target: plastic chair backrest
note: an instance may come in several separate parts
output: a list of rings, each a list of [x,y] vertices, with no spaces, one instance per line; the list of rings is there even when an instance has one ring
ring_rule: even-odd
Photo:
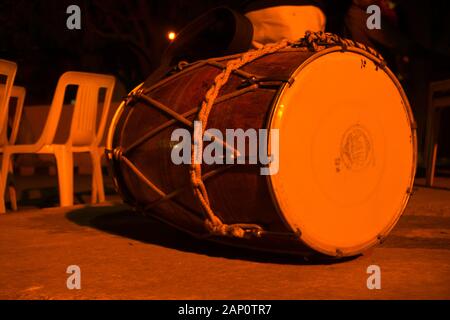
[[[14,119],[12,127],[12,131],[9,140],[9,144],[14,145],[16,141],[19,130],[19,127],[21,118],[23,111],[24,103],[26,94],[26,90],[24,87],[14,86],[13,86],[11,90],[11,98],[17,98],[16,108],[15,113]]]
[[[9,102],[11,91],[15,77],[17,69],[17,64],[13,62],[5,60],[0,60],[0,76],[6,77],[6,81],[0,90],[0,146],[8,144],[7,131],[8,112],[9,106]]]
[[[115,79],[113,76],[89,73],[77,72],[66,72],[60,78],[54,96],[50,111],[48,115],[47,122],[40,140],[44,144],[48,145],[53,143],[58,125],[64,100],[66,90],[68,85],[74,85],[78,86],[69,137],[66,143],[75,146],[86,146],[99,144],[103,135],[109,110],[115,83]],[[106,89],[100,123],[97,131],[97,118],[99,90],[103,88]]]

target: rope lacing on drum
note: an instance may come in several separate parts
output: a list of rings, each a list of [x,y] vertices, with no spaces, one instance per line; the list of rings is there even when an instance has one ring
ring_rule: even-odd
[[[305,37],[295,42],[284,40],[278,43],[267,45],[259,49],[247,52],[236,58],[232,58],[224,66],[220,65],[222,72],[216,76],[212,85],[207,92],[197,115],[197,119],[202,125],[202,134],[206,129],[209,115],[214,104],[218,102],[218,97],[221,89],[229,80],[232,73],[247,74],[239,68],[257,59],[276,52],[288,47],[298,48],[316,52],[328,47],[340,46],[344,50],[351,48],[357,48],[367,52],[379,59],[378,65],[382,67],[386,64],[380,54],[373,49],[362,44],[327,33],[319,32],[306,32]],[[201,164],[197,163],[195,156],[203,153],[203,136],[193,135],[192,151],[190,173],[190,181],[195,195],[199,201],[205,216],[205,226],[211,235],[216,235],[242,238],[248,235],[260,236],[264,230],[258,225],[237,223],[228,225],[222,222],[220,218],[212,210],[208,195],[202,176]],[[175,114],[171,109],[151,98],[146,96],[143,88],[132,92],[125,100],[126,106],[132,106],[138,100],[153,105],[182,123],[191,126],[191,121],[187,120],[186,115]],[[116,159],[124,161],[149,187],[163,197],[154,203],[159,203],[165,200],[172,199],[177,192],[166,195],[150,181],[124,156],[132,147],[128,147],[126,150],[116,149],[106,151]],[[251,85],[259,79],[251,79],[244,86]],[[180,69],[186,68],[186,64],[180,64]],[[238,156],[237,151],[233,149],[234,157]],[[211,64],[219,66],[215,61],[211,60]],[[132,145],[133,147],[145,140]],[[194,152],[197,147],[199,152]]]
[[[203,137],[194,135],[193,139],[190,176],[194,192],[199,201],[206,216],[205,226],[212,235],[230,236],[239,238],[243,238],[248,232],[259,234],[262,230],[261,226],[249,224],[234,224],[228,225],[223,223],[219,217],[214,212],[211,207],[206,188],[202,179],[202,173],[201,164],[198,164],[195,158],[197,152],[194,148],[198,148],[200,154],[202,154],[203,148]],[[253,50],[243,54],[239,58],[228,61],[225,68],[215,79],[213,84],[207,92],[196,119],[202,123],[202,134],[206,129],[209,115],[222,87],[227,83],[232,73],[247,64],[261,57],[278,51],[289,46],[291,42],[284,40],[278,43],[267,45],[257,50]]]
[[[228,61],[225,68],[215,79],[213,84],[207,92],[200,108],[197,119],[202,125],[202,134],[206,130],[209,115],[222,87],[227,83],[232,73],[247,64],[261,57],[278,51],[287,47],[300,47],[307,48],[312,51],[318,51],[324,47],[341,46],[344,51],[351,47],[366,51],[376,57],[380,60],[379,67],[385,66],[384,60],[378,52],[371,48],[363,44],[348,39],[344,39],[336,35],[322,32],[312,32],[308,31],[303,38],[294,43],[284,40],[274,44],[269,44],[257,50],[250,51],[235,59]],[[192,144],[190,177],[194,192],[199,201],[206,216],[205,225],[212,235],[231,236],[241,238],[245,236],[247,232],[256,232],[258,235],[262,230],[258,225],[233,224],[229,225],[223,223],[219,217],[212,210],[205,185],[202,179],[202,173],[201,164],[196,163],[195,158],[196,154],[202,154],[203,148],[203,142],[202,135],[198,137],[194,135]]]
[[[315,32],[307,31],[304,37],[299,40],[292,45],[294,47],[305,47],[312,51],[319,51],[321,47],[325,47],[340,46],[344,50],[351,48],[356,48],[367,52],[374,56],[380,60],[379,67],[385,67],[385,61],[381,54],[374,49],[366,45],[349,39],[343,38],[331,33],[319,32]]]

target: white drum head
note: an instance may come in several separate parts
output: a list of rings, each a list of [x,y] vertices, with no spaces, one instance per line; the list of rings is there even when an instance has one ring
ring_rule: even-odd
[[[406,97],[390,71],[378,68],[370,56],[357,52],[342,52],[335,49],[329,49],[315,56],[303,64],[294,75],[295,82],[281,93],[270,122],[270,129],[279,129],[280,138],[279,142],[280,152],[278,173],[269,177],[274,199],[283,217],[292,228],[301,232],[301,239],[312,248],[327,255],[338,256],[349,256],[357,254],[377,243],[389,233],[403,212],[409,198],[415,171],[416,151],[415,130],[411,128],[413,120]]]

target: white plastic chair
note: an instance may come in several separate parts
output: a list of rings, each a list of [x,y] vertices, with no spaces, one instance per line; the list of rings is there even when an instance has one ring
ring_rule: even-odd
[[[4,145],[7,143],[10,145],[15,145],[16,141],[19,130],[20,122],[23,110],[24,103],[26,94],[26,88],[18,86],[13,86],[11,90],[9,108],[11,105],[12,98],[16,98],[16,105],[15,112],[11,128],[12,128],[9,139],[9,141],[7,137],[7,129],[2,135],[2,140],[7,142],[2,145]],[[9,194],[11,205],[13,211],[17,211],[17,199],[15,185],[12,180],[8,185]],[[12,177],[13,174],[13,161],[10,160],[9,173]],[[0,86],[0,91],[1,93],[5,86]],[[8,117],[6,120],[6,129],[8,126]],[[0,152],[3,152],[0,147]]]
[[[3,211],[4,213],[4,197],[6,178],[3,168],[7,168],[10,157],[14,154],[53,154],[56,159],[58,175],[60,202],[61,207],[73,206],[73,153],[89,153],[91,157],[93,170],[92,181],[92,203],[105,201],[101,163],[101,158],[105,148],[100,146],[103,137],[115,82],[114,76],[76,72],[66,72],[59,79],[51,107],[41,136],[35,144],[7,146],[4,149],[4,155],[2,165],[2,172],[0,184],[0,194],[2,195]],[[66,88],[70,85],[78,86],[69,137],[65,143],[61,144],[54,143],[63,104]],[[97,128],[97,117],[99,92],[102,87],[106,89],[100,121]]]
[[[0,85],[0,149],[4,146],[8,144],[7,129],[8,113],[10,96],[14,81],[17,69],[16,63],[5,60],[0,60],[0,75],[6,77],[5,83]]]
[[[12,89],[15,77],[17,71],[17,67],[16,63],[9,61],[0,59],[0,75],[6,78],[5,83],[0,86],[0,153],[3,153],[4,149],[9,143],[8,136],[7,137],[8,125],[9,103]],[[4,184],[6,185],[6,181],[8,174],[12,168],[12,164],[8,161],[4,167],[2,167],[0,174],[2,177],[5,176],[5,180]],[[4,212],[4,200],[3,198],[4,192],[3,190],[2,197],[0,204],[0,213]],[[2,190],[6,187],[3,185]]]
[[[9,142],[10,145],[14,145],[16,143],[18,132],[19,132],[20,122],[22,116],[25,98],[26,96],[26,89],[23,87],[17,86],[13,86],[11,90],[10,101],[11,102],[11,98],[15,98],[17,99],[15,113],[12,125],[12,130],[10,135]]]

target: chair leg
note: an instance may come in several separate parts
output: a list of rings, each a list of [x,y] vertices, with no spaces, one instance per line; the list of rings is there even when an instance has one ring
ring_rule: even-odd
[[[427,131],[426,155],[426,185],[430,187],[434,186],[435,171],[437,155],[438,147],[438,136],[440,121],[439,114],[438,110],[432,110],[429,115],[429,119]]]
[[[17,201],[17,195],[15,183],[14,178],[13,163],[14,162],[10,161],[9,170],[9,175],[11,179],[9,184],[8,185],[9,196],[11,204],[11,207],[13,211],[17,211],[18,210]]]
[[[94,204],[98,202],[98,190],[96,176],[96,172],[95,168],[94,161],[93,157],[91,156],[92,167],[92,171],[91,190],[91,204]]]
[[[5,213],[6,213],[5,198],[5,192],[7,184],[7,181],[9,170],[10,161],[11,155],[7,153],[3,153],[1,170],[0,173],[0,214]]]
[[[73,204],[73,173],[74,169],[73,164],[73,155],[71,151],[66,148],[62,148],[55,151],[55,155],[57,164],[58,178],[59,185],[60,205],[61,207],[72,206]]]
[[[11,185],[9,185],[8,188],[10,201],[11,203],[11,207],[12,211],[18,211],[17,200],[17,195],[15,186]]]
[[[105,197],[103,180],[101,164],[101,156],[97,150],[91,152],[92,166],[93,171],[92,178],[92,203],[95,203],[96,201],[100,202],[104,202],[105,201]]]

